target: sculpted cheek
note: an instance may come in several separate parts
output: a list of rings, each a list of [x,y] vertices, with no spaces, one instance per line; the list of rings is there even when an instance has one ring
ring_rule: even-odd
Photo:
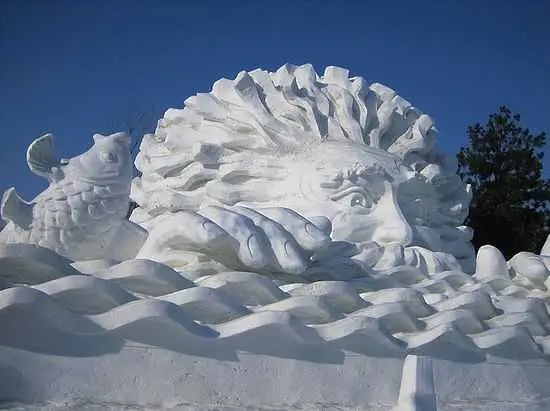
[[[413,230],[413,244],[423,247],[428,248],[433,251],[441,251],[441,245],[442,241],[438,231],[426,226],[416,225],[412,226]]]
[[[347,211],[336,214],[332,219],[332,223],[333,227],[332,236],[334,240],[344,241],[345,240],[355,242],[362,242],[371,240],[373,236],[380,224],[375,218],[364,214],[355,213]]]

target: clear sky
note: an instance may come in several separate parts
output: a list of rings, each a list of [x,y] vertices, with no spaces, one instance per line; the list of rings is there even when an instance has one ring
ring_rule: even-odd
[[[521,114],[525,125],[536,131],[550,131],[550,0],[513,1],[509,0],[382,1],[358,0],[218,0],[149,0],[0,0],[0,191],[13,185],[29,201],[44,185],[44,180],[32,174],[26,166],[25,151],[30,141],[46,132],[54,133],[58,155],[69,158],[85,150],[92,144],[91,137],[94,132],[115,132],[140,117],[150,131],[168,107],[182,107],[187,96],[210,90],[212,83],[222,77],[234,78],[239,71],[259,68],[275,70],[284,63],[302,64],[310,61],[321,74],[327,65],[343,66],[370,82],[380,82],[397,90],[400,95],[434,118],[440,131],[440,142],[445,151],[453,155],[466,143],[466,126],[476,121],[485,122],[488,115],[504,105]],[[546,175],[550,170],[549,152],[545,161]]]

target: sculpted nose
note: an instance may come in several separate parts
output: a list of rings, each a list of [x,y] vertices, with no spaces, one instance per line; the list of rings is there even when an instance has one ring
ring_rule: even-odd
[[[378,217],[381,223],[377,230],[376,230],[372,239],[382,245],[386,245],[396,243],[406,246],[412,242],[412,229],[403,214],[398,204],[396,196],[393,187],[387,191],[384,197],[379,203],[378,207],[379,213]]]
[[[412,240],[412,229],[406,221],[401,221],[397,222],[392,222],[379,228],[375,234],[374,239],[376,242],[382,245],[388,245],[393,243],[397,243],[403,246],[406,246],[410,244]]]

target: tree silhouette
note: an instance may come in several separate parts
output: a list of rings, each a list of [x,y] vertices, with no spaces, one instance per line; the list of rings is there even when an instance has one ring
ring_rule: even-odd
[[[143,107],[122,113],[117,113],[117,121],[111,121],[108,127],[109,132],[125,131],[132,139],[131,154],[134,160],[139,150],[139,146],[144,135],[154,131],[156,124],[157,113],[155,111],[154,106],[146,108]],[[138,206],[133,200],[130,200],[126,218],[129,218],[133,210]],[[142,174],[134,167],[134,176],[139,176]]]
[[[508,107],[502,106],[497,113],[491,114],[487,123],[483,126],[477,123],[468,127],[469,146],[461,148],[458,156],[458,173],[465,182],[472,186],[473,198],[466,224],[474,229],[473,243],[476,249],[485,244],[490,244],[500,249],[506,257],[510,258],[519,251],[529,251],[538,253],[546,238],[550,224],[550,214],[548,208],[550,197],[550,180],[544,179],[542,173],[543,148],[546,140],[544,132],[534,136],[528,128],[520,127],[520,114],[513,114]]]

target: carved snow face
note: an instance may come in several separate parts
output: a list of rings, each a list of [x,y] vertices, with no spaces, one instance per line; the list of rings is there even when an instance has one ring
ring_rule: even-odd
[[[290,158],[281,159],[288,167],[288,177],[284,184],[266,183],[272,196],[270,200],[246,204],[252,206],[281,206],[293,209],[305,216],[326,216],[332,221],[332,239],[361,244],[374,242],[383,247],[398,245],[404,248],[419,247],[423,249],[422,253],[443,252],[452,254],[462,262],[471,256],[471,231],[464,227],[457,227],[449,222],[441,212],[441,201],[434,185],[407,166],[397,157],[384,151],[359,144],[330,142],[321,143]],[[405,256],[411,255],[410,250],[405,250]]]
[[[288,206],[311,216],[315,214],[329,217],[333,225],[332,237],[336,240],[344,240],[356,243],[375,241],[381,245],[396,243],[406,246],[411,243],[413,234],[411,227],[404,214],[398,199],[399,186],[410,179],[415,174],[396,157],[383,151],[357,144],[347,144],[326,142],[299,157],[304,161],[298,161],[293,174],[298,180],[300,194],[289,201]]]
[[[273,73],[262,70],[239,73],[234,80],[222,79],[215,83],[210,93],[201,93],[188,99],[183,110],[167,110],[154,135],[143,140],[136,166],[144,175],[133,184],[132,196],[140,205],[134,219],[148,225],[160,214],[210,205],[232,206],[238,204],[253,208],[270,207],[288,207],[305,216],[328,216],[332,222],[334,239],[357,243],[375,242],[388,249],[391,244],[410,248],[421,247],[427,250],[451,254],[469,265],[465,270],[471,272],[474,254],[469,241],[472,235],[463,225],[470,200],[470,194],[436,144],[436,130],[432,120],[390,89],[379,84],[369,84],[361,77],[350,77],[347,70],[329,66],[322,76],[315,73],[311,65],[296,66],[286,65]],[[217,149],[203,151],[207,145]]]

